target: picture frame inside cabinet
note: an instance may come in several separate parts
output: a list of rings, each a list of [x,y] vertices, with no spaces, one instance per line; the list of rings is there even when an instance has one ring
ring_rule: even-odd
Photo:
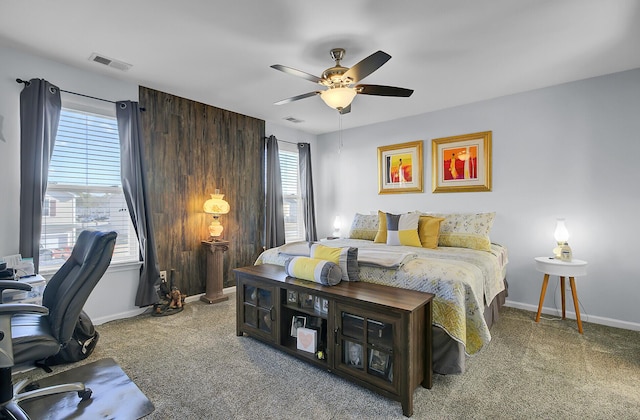
[[[369,372],[378,376],[388,379],[389,377],[389,370],[392,365],[392,358],[390,353],[380,350],[374,349],[370,349],[369,351],[368,368]]]
[[[300,307],[306,309],[313,309],[314,307],[314,296],[310,294],[306,293],[299,293],[299,299]]]
[[[293,337],[297,337],[297,332],[298,328],[306,327],[307,323],[307,319],[305,316],[293,315],[292,318],[290,335]]]
[[[361,343],[359,343],[347,340],[343,340],[344,346],[343,362],[348,366],[358,369],[364,369],[364,365],[363,360],[364,360],[363,347]]]
[[[292,306],[298,306],[298,293],[294,290],[287,290],[287,304],[291,305]]]

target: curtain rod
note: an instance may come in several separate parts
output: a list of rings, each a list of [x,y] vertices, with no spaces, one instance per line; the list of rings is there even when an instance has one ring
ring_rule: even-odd
[[[281,140],[277,139],[278,142],[282,142],[296,145],[300,143],[301,142],[293,142]],[[263,140],[266,140],[270,137],[263,137]]]
[[[102,101],[111,103],[116,104],[116,102],[114,101],[109,100],[92,96],[65,90],[59,88],[61,92],[63,92],[75,95],[89,98]],[[17,77],[16,82],[21,84],[25,84],[25,86],[29,86],[31,82],[18,78]],[[142,111],[145,111],[146,109],[142,107],[138,108]]]

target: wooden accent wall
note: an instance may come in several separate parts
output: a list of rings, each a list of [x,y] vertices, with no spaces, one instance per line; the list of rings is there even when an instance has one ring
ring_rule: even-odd
[[[220,219],[224,227],[223,238],[230,241],[230,246],[224,257],[225,287],[235,285],[232,269],[242,266],[252,265],[262,249],[264,214],[263,147],[265,132],[264,121],[140,86],[139,105],[147,110],[142,113],[141,122],[144,139],[149,190],[160,270],[166,270],[168,277],[173,268],[175,285],[185,294],[193,295],[205,292],[206,264],[206,252],[200,241],[208,239],[208,226],[213,218],[203,212],[202,205],[218,187],[232,210]]]

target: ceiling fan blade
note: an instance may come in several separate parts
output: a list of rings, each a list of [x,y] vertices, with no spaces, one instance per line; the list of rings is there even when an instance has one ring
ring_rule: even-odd
[[[343,115],[351,112],[351,104],[348,105],[348,106],[339,110],[339,113]]]
[[[353,81],[350,83],[356,83],[369,75],[375,71],[388,61],[391,57],[390,55],[382,51],[377,51],[359,62],[353,66],[344,74],[343,78],[349,78]]]
[[[277,64],[270,67],[275,69],[297,77],[300,77],[315,83],[320,83],[323,79],[308,73],[289,67]]]
[[[370,85],[362,84],[355,87],[359,95],[360,94],[382,96],[409,97],[411,96],[414,91],[410,89],[408,89],[390,86],[374,85]]]
[[[310,92],[292,97],[279,101],[274,103],[274,105],[280,105],[303,99],[314,96],[320,93],[319,91],[313,91],[315,92]]]

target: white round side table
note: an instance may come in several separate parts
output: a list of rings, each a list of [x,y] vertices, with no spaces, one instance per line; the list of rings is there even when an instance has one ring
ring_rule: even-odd
[[[542,287],[537,314],[535,322],[539,322],[550,274],[559,276],[560,280],[562,304],[562,319],[566,319],[565,312],[565,277],[569,277],[575,311],[579,333],[583,333],[582,323],[580,318],[579,305],[575,283],[575,277],[587,275],[587,261],[573,259],[570,261],[564,261],[550,257],[535,257],[536,271],[544,273],[544,277]]]

